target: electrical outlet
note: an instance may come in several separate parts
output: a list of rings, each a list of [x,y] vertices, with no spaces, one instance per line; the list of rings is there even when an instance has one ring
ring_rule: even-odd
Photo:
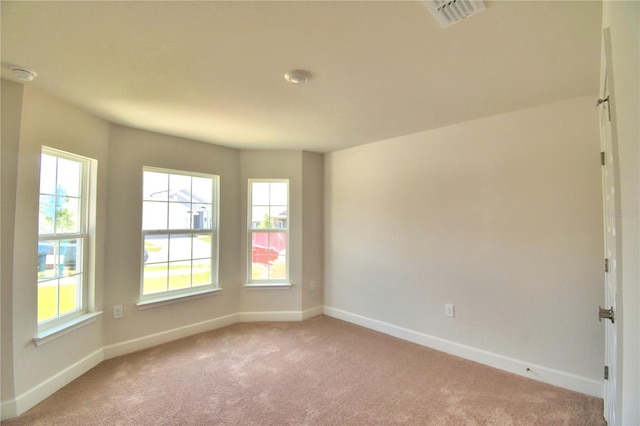
[[[456,317],[455,316],[455,306],[452,304],[445,304],[445,316],[452,318]]]
[[[119,319],[123,318],[123,305],[115,305],[113,308],[113,318],[115,319]]]
[[[314,281],[310,281],[310,290],[315,290],[316,288],[316,282]]]

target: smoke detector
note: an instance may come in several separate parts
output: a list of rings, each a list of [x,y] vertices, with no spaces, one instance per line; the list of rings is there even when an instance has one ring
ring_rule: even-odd
[[[37,73],[24,67],[14,66],[10,66],[8,67],[12,74],[15,79],[25,82],[29,82],[34,80],[37,75]]]
[[[482,12],[486,9],[483,0],[422,0],[424,4],[427,8],[440,24],[444,28],[448,27],[478,13]]]
[[[294,70],[287,72],[284,76],[285,80],[292,84],[297,85],[302,85],[307,83],[311,78],[311,73],[305,70]]]

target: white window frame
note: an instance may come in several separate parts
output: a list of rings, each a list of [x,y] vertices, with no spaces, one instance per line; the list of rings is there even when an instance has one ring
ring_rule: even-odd
[[[81,172],[80,193],[80,206],[78,216],[79,232],[71,233],[60,233],[40,234],[38,224],[38,248],[42,241],[66,240],[71,239],[82,240],[81,265],[81,282],[78,308],[71,312],[37,323],[38,336],[35,338],[38,345],[38,339],[53,335],[70,327],[76,328],[76,326],[86,320],[95,317],[89,314],[93,305],[93,301],[89,300],[89,292],[90,281],[94,274],[89,268],[93,268],[93,263],[89,261],[91,241],[95,236],[91,231],[90,222],[90,213],[91,188],[92,164],[96,161],[89,158],[45,146],[42,146],[41,155],[47,155],[80,163],[82,168]],[[40,198],[41,190],[39,182],[38,197],[39,212],[40,210]],[[41,301],[37,300],[37,309]],[[39,287],[40,280],[36,280]],[[58,298],[58,310],[60,301]]]
[[[248,178],[247,219],[247,287],[291,287],[290,276],[291,255],[290,244],[291,213],[290,210],[290,183],[289,179],[266,179]],[[263,229],[253,228],[252,223],[252,218],[253,204],[252,195],[253,183],[287,183],[287,227],[283,228]],[[286,276],[281,279],[253,279],[252,275],[253,253],[253,232],[266,233],[286,233],[286,245],[287,249],[286,258]]]
[[[137,306],[141,309],[157,306],[219,291],[220,289],[218,278],[219,260],[219,185],[220,177],[217,175],[147,166],[143,166],[143,187],[144,185],[144,172],[151,172],[192,177],[207,178],[212,180],[212,194],[211,229],[196,229],[192,227],[187,229],[163,229],[144,230],[144,217],[141,222],[141,247],[139,251],[141,255],[139,302]],[[144,294],[144,269],[145,265],[144,254],[145,237],[149,235],[168,235],[193,234],[211,234],[211,283],[187,288]],[[144,216],[144,194],[141,199],[142,211]],[[166,205],[169,207],[169,200]],[[193,257],[189,260],[193,261]]]

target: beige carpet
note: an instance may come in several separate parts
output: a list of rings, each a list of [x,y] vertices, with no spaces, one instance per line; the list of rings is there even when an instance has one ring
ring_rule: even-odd
[[[427,425],[603,425],[602,400],[548,385],[470,362],[325,316],[321,316],[299,323],[256,323],[238,324],[104,362],[21,416],[3,423],[7,425],[383,425],[400,424]]]

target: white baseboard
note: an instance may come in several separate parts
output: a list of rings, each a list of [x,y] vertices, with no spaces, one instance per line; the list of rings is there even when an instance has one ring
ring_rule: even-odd
[[[221,317],[204,321],[173,329],[110,345],[104,347],[104,358],[108,359],[134,352],[200,333],[227,326],[239,322],[238,314],[232,314]]]
[[[422,333],[331,307],[325,306],[322,312],[326,315],[349,322],[427,347],[515,374],[588,395],[603,398],[603,382],[569,373],[515,359]]]
[[[272,321],[276,322],[283,321],[300,321],[319,315],[323,313],[323,306],[319,306],[303,311],[273,311],[251,312],[239,312],[239,322],[268,322]]]
[[[323,306],[322,305],[302,311],[302,320],[305,320],[323,314]]]
[[[2,420],[8,419],[20,415],[36,405],[69,383],[99,364],[104,360],[103,350],[99,349],[51,377],[13,399],[2,403]]]
[[[6,401],[2,401],[0,408],[0,421],[4,421],[17,416],[16,400],[12,398],[12,399]]]

